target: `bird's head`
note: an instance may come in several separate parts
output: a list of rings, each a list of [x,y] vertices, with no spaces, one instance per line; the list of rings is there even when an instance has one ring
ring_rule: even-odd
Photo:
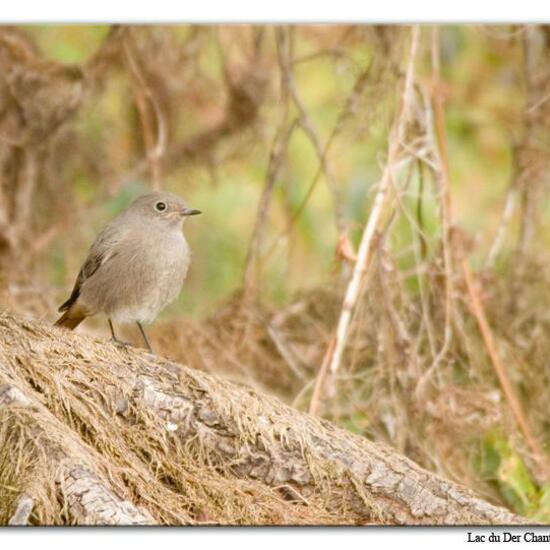
[[[127,211],[128,214],[137,214],[148,220],[164,223],[170,226],[180,226],[187,217],[199,214],[202,212],[188,207],[183,199],[171,193],[165,192],[151,192],[137,198],[129,207]]]

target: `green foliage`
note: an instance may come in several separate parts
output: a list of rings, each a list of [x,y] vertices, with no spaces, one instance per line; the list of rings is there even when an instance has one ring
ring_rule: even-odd
[[[370,422],[368,417],[363,411],[357,411],[350,415],[346,416],[342,423],[342,426],[349,431],[356,433],[360,435],[365,435],[369,427]]]
[[[546,524],[550,523],[550,482],[546,482],[548,483],[543,484],[539,492],[539,497],[538,506],[536,512],[532,515],[532,519],[536,521],[541,523]]]
[[[477,470],[488,480],[492,482],[508,505],[519,514],[531,516],[535,518],[550,516],[549,486],[538,487],[525,463],[509,442],[507,438],[499,433],[490,433],[482,440],[481,453],[477,460]]]
[[[31,25],[23,27],[32,35],[46,55],[63,63],[74,64],[86,61],[89,56],[93,54],[109,30],[109,25]]]
[[[140,195],[148,190],[142,183],[137,182],[133,182],[121,188],[119,192],[112,197],[107,199],[103,204],[104,211],[106,218],[112,218],[116,216],[120,213],[127,207],[129,203]]]

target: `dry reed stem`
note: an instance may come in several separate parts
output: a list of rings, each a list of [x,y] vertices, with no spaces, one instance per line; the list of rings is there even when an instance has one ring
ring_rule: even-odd
[[[333,341],[327,350],[323,365],[327,364],[329,369],[320,369],[315,389],[314,396],[318,394],[325,382],[324,378],[329,374],[333,380],[339,368],[347,342],[352,315],[354,311],[360,294],[361,286],[371,258],[370,252],[376,232],[386,206],[389,190],[394,177],[394,170],[405,135],[413,93],[414,69],[420,34],[419,26],[413,26],[408,61],[400,105],[389,140],[388,158],[373,204],[368,221],[365,226],[357,254],[357,259],[346,292]],[[317,397],[310,405],[310,413],[315,414],[318,408],[319,401]]]
[[[505,241],[506,231],[510,223],[516,207],[517,201],[517,188],[512,184],[508,189],[505,202],[500,221],[484,265],[485,269],[492,269],[501,250]]]
[[[471,305],[471,309],[475,317],[477,322],[493,367],[514,418],[533,454],[537,463],[541,469],[545,478],[548,478],[548,469],[544,461],[544,453],[538,442],[531,431],[519,401],[497,351],[495,341],[491,329],[487,320],[481,300],[475,286],[473,277],[467,259],[462,260],[462,269]]]
[[[432,56],[432,75],[433,79],[432,90],[432,102],[433,106],[438,159],[440,167],[439,181],[440,191],[440,211],[442,226],[442,246],[445,280],[445,311],[444,342],[433,363],[433,367],[429,371],[435,370],[448,352],[452,337],[452,329],[453,283],[453,272],[451,242],[452,215],[450,193],[449,165],[445,125],[444,100],[440,70],[439,29],[435,26],[432,30],[431,52]]]

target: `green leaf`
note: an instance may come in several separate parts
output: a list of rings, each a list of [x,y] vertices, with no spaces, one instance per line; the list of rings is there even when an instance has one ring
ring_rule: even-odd
[[[481,458],[478,465],[481,472],[486,478],[495,482],[502,496],[511,507],[518,513],[525,515],[532,513],[537,508],[539,500],[539,491],[528,469],[520,456],[512,447],[507,439],[499,434],[490,434],[485,439],[483,443]]]

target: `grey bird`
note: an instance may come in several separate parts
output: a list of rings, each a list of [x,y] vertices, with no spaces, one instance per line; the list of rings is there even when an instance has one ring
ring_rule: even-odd
[[[190,264],[190,250],[182,230],[185,219],[189,216],[200,214],[199,210],[188,208],[180,197],[166,192],[153,192],[141,196],[101,231],[91,247],[87,258],[79,273],[69,299],[59,307],[59,311],[63,313],[55,324],[72,330],[87,317],[100,313],[107,315],[113,341],[120,343],[114,332],[113,322],[122,323],[136,322],[147,347],[152,351],[142,324],[152,322],[161,310],[176,299],[180,292]]]

